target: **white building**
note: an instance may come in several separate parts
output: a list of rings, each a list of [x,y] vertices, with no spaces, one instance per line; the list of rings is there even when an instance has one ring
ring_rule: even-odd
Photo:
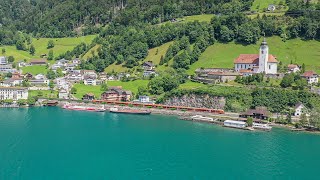
[[[239,121],[227,120],[225,121],[224,122],[224,126],[228,127],[237,128],[245,128],[246,126],[246,122]]]
[[[7,87],[0,87],[0,100],[13,99],[11,100],[28,99],[28,90],[27,88],[23,88]]]
[[[6,65],[7,63],[6,57],[4,56],[0,56],[0,65]]]
[[[69,94],[67,90],[63,89],[62,88],[59,92],[58,97],[59,95],[59,99],[69,99]]]
[[[301,116],[302,112],[303,114],[303,109],[306,107],[301,103],[297,103],[299,104],[296,104],[295,108],[294,111],[295,109],[294,116]]]
[[[97,77],[98,77],[96,73],[94,71],[90,70],[84,70],[83,72],[83,76],[84,84],[87,85],[93,85],[93,86],[97,85]]]
[[[269,54],[269,48],[265,39],[264,39],[262,43],[261,44],[259,54],[240,54],[238,58],[236,58],[234,62],[235,70],[235,71],[239,72],[242,70],[250,70],[254,73],[276,74],[277,74],[277,67],[278,61],[277,61],[275,56]]]
[[[295,73],[300,71],[300,69],[298,65],[294,64],[289,64],[287,68],[288,68],[288,73]]]
[[[300,76],[304,78],[307,80],[308,84],[314,84],[318,83],[319,79],[318,76],[318,74],[313,71],[307,71]]]

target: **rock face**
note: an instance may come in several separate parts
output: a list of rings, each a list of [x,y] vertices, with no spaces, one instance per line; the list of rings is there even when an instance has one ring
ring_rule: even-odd
[[[220,109],[224,109],[226,103],[226,99],[223,97],[219,97],[207,95],[200,95],[192,94],[188,94],[180,97],[176,96],[170,98],[166,100],[165,101],[164,103],[165,105],[176,106],[195,107],[200,108],[205,108]]]

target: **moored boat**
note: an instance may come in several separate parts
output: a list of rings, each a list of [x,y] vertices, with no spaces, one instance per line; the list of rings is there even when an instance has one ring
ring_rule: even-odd
[[[132,114],[147,115],[151,114],[151,111],[141,110],[126,109],[122,109],[120,110],[117,108],[110,108],[109,112],[110,111],[112,113],[117,113]]]
[[[106,110],[102,107],[90,107],[75,105],[70,105],[66,104],[62,107],[65,109],[72,110],[83,111],[98,112],[103,112]]]
[[[255,129],[263,130],[267,131],[269,131],[273,128],[272,127],[266,124],[253,123],[252,127]]]
[[[201,121],[213,121],[213,118],[205,117],[200,115],[196,115],[191,117],[192,120]]]

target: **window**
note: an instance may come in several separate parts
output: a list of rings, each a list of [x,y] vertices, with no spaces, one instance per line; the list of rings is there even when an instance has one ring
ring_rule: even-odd
[[[271,69],[271,65],[269,65],[269,69]]]

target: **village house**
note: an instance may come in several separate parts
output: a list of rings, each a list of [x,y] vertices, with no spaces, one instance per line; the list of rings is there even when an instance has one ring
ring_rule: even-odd
[[[22,78],[9,78],[11,79],[7,79],[0,83],[1,86],[4,87],[9,87],[20,86],[22,84],[23,80]]]
[[[48,80],[45,75],[41,74],[37,74],[33,79],[29,79],[29,81],[27,82],[29,82],[31,86],[48,86],[50,81],[49,82],[49,78]]]
[[[64,66],[64,70],[66,73],[74,71],[77,67],[78,65],[73,63],[69,63]]]
[[[103,81],[109,80],[108,79],[108,77],[106,73],[102,72],[103,73],[99,73],[99,79]]]
[[[61,78],[57,78],[54,80],[55,86],[56,84],[57,89],[70,89],[71,84],[70,86],[69,82],[67,82],[66,78],[62,77]]]
[[[146,62],[145,61],[142,65],[142,66],[145,71],[149,70],[147,71],[151,71],[155,69],[155,68],[154,64],[150,61]]]
[[[32,66],[35,65],[47,65],[47,60],[45,59],[34,59],[30,60],[29,64]]]
[[[234,80],[237,76],[241,76],[242,75],[238,72],[236,72],[232,69],[222,68],[205,68],[207,69],[200,68],[195,71],[196,75],[193,79],[204,83],[211,83],[224,82]]]
[[[268,117],[269,119],[271,113],[268,111],[266,107],[256,107],[256,109],[250,109],[245,112],[240,114],[239,117],[241,118],[245,118],[245,119],[249,117],[251,117],[258,120],[268,120]]]
[[[133,102],[138,103],[150,104],[154,104],[156,102],[154,101],[150,101],[150,97],[145,95],[141,95],[141,97],[140,95],[138,99],[133,101]]]
[[[272,4],[271,4],[269,5],[268,5],[267,9],[268,11],[272,11],[272,12],[276,10],[276,5]]]
[[[97,84],[97,73],[96,75],[95,71],[91,70],[84,70],[83,73],[84,84],[87,85],[91,85],[96,86]]]
[[[143,76],[146,77],[150,77],[152,75],[156,76],[157,75],[155,71],[153,70],[146,70],[143,72]]]
[[[68,91],[64,89],[60,89],[59,91],[58,98],[61,99],[69,99],[69,95]]]
[[[7,60],[5,56],[0,56],[0,65],[6,65],[7,64]]]
[[[73,64],[80,65],[81,64],[81,60],[78,58],[74,59],[72,61]]]
[[[15,101],[21,99],[28,99],[28,90],[27,88],[9,87],[0,87],[0,100],[2,100],[11,99]]]
[[[110,87],[108,91],[104,92],[101,94],[101,98],[102,100],[113,101],[130,101],[130,100],[132,96],[132,95],[131,91],[126,91],[121,89],[123,88],[119,87]]]
[[[33,75],[30,73],[25,73],[23,76],[23,78],[28,80],[33,78]]]
[[[303,114],[303,109],[306,107],[301,103],[297,103],[295,107],[294,108],[294,116],[301,116],[302,112]]]
[[[18,67],[21,67],[19,68],[27,66],[27,63],[24,61],[20,61],[17,63]]]
[[[16,69],[12,68],[12,64],[8,64],[4,65],[0,65],[0,73],[13,73],[17,71]]]
[[[277,74],[277,67],[278,61],[277,61],[275,56],[269,54],[269,48],[265,39],[264,39],[262,43],[261,44],[259,54],[240,54],[239,57],[234,60],[234,63],[235,71],[238,72],[241,70],[250,70],[254,73],[276,74]]]
[[[310,84],[314,84],[318,83],[319,79],[318,78],[318,74],[313,71],[307,71],[301,75],[301,77],[306,79],[309,85]]]
[[[87,101],[91,101],[95,99],[95,97],[93,93],[85,93],[87,94],[83,95],[82,100]]]
[[[72,83],[78,83],[83,80],[83,76],[81,72],[81,70],[75,70],[73,71],[68,73],[66,77],[66,80]]]
[[[300,71],[300,69],[298,65],[294,64],[290,64],[286,67],[288,68],[288,73],[295,73]]]

